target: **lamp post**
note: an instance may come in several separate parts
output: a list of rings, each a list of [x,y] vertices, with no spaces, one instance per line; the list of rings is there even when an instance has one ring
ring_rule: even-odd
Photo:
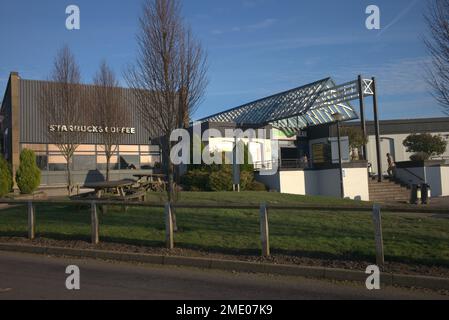
[[[342,160],[341,141],[340,123],[343,119],[342,115],[338,113],[336,113],[332,115],[337,124],[337,128],[338,146],[339,167],[340,182],[341,198],[344,198],[345,193],[344,192],[344,186],[343,173]]]

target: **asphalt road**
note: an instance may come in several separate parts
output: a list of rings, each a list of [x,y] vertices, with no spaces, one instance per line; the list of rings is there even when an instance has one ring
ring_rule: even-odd
[[[0,252],[0,300],[9,299],[102,299],[182,300],[263,300],[284,299],[288,300],[313,299],[448,299],[448,296],[442,296],[434,292],[393,288],[384,288],[377,292],[369,291],[361,285],[314,280],[302,278],[239,273],[161,266],[148,266],[92,260],[82,260]],[[80,269],[80,291],[70,291],[65,288],[66,277],[65,270],[68,265],[77,265]]]

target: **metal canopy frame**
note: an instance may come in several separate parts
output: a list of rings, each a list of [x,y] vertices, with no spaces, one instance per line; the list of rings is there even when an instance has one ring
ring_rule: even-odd
[[[343,121],[353,120],[359,118],[356,112],[350,103],[352,101],[364,97],[374,95],[373,79],[362,79],[362,84],[361,86],[358,79],[341,85],[336,85],[334,81],[329,77],[310,84],[255,101],[227,111],[210,116],[199,121],[202,122],[230,122],[242,125],[256,125],[258,126],[269,125],[282,130],[294,130],[298,131],[307,127],[334,122],[332,115],[339,112],[343,117]]]
[[[259,126],[270,125],[287,133],[294,133],[311,126],[335,122],[333,115],[339,113],[342,117],[342,121],[346,121],[360,118],[350,103],[354,100],[359,100],[360,110],[361,127],[363,134],[367,137],[364,106],[364,97],[373,96],[373,109],[374,115],[378,176],[378,181],[382,183],[382,171],[379,121],[375,78],[363,78],[360,74],[357,79],[337,86],[331,77],[326,78],[310,84],[255,101],[227,111],[199,120],[201,122],[229,122],[244,126]],[[367,160],[367,147],[363,145],[363,157]]]

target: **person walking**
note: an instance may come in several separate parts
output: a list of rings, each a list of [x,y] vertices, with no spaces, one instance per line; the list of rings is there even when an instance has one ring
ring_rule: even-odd
[[[396,167],[396,165],[390,153],[387,154],[388,168],[387,172],[390,178],[394,176],[394,171]]]

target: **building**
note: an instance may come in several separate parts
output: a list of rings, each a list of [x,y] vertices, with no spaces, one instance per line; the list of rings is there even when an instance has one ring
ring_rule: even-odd
[[[39,104],[39,98],[45,82],[41,81],[22,79],[18,73],[13,72],[10,76],[1,106],[0,113],[0,131],[1,151],[4,156],[12,165],[14,172],[18,168],[20,152],[25,148],[35,151],[38,165],[42,172],[42,186],[49,186],[62,185],[66,183],[66,161],[56,145],[51,143],[48,135],[53,131],[82,131],[83,137],[73,156],[72,171],[75,183],[82,184],[87,182],[104,180],[106,165],[106,157],[100,141],[98,130],[104,124],[98,123],[82,123],[78,124],[66,123],[49,123],[42,115]],[[121,89],[129,102],[126,109],[129,114],[127,122],[110,129],[121,137],[111,160],[111,179],[118,179],[129,178],[143,170],[147,172],[160,162],[160,155],[158,146],[149,146],[149,136],[139,119],[137,109],[133,103],[133,96],[130,89]],[[88,90],[90,86],[84,84],[80,90]]]
[[[391,154],[396,162],[404,163],[410,160],[410,155],[402,144],[407,135],[418,133],[429,133],[442,136],[449,140],[449,118],[378,121],[377,104],[375,97],[375,80],[361,79],[341,85],[337,85],[329,78],[249,103],[203,119],[203,128],[214,128],[223,133],[226,129],[239,128],[245,130],[249,128],[273,130],[272,140],[277,140],[277,150],[261,147],[260,144],[273,144],[269,139],[256,141],[256,146],[249,147],[258,172],[257,179],[276,191],[304,195],[340,196],[343,188],[344,197],[363,200],[377,199],[373,191],[373,181],[369,177],[377,176],[376,181],[382,184],[382,178],[388,171],[387,153]],[[402,178],[404,184],[431,182],[435,196],[449,196],[449,150],[435,162],[424,165],[424,169],[409,168],[405,165],[398,169],[398,177]],[[342,149],[342,171],[339,164],[336,114],[340,115],[341,126],[358,127],[365,131],[369,141],[365,153],[360,160],[353,160],[350,155],[348,137],[341,137]],[[365,122],[364,117],[364,97],[374,96],[374,112],[376,120]],[[215,149],[229,151],[232,141],[228,138],[213,138]],[[266,170],[271,171],[274,161],[277,168],[276,173],[264,174]],[[359,101],[359,111],[350,103],[355,100]],[[407,194],[398,183],[396,191]],[[269,149],[272,153],[271,157],[263,151]],[[376,125],[379,129],[376,135]]]
[[[272,189],[285,193],[308,195],[345,196],[353,199],[368,200],[374,198],[370,189],[369,168],[372,175],[385,174],[387,170],[386,154],[390,153],[398,163],[407,162],[410,156],[402,145],[403,140],[411,133],[433,133],[449,138],[449,118],[406,120],[372,121],[364,122],[364,98],[372,97],[376,103],[375,80],[360,78],[338,86],[330,77],[234,108],[200,120],[202,133],[211,128],[222,135],[220,137],[208,136],[206,140],[213,150],[232,152],[235,140],[224,136],[227,129],[256,129],[263,134],[250,142],[249,149],[257,171],[256,178]],[[18,168],[20,152],[25,148],[35,151],[38,165],[42,172],[42,186],[64,185],[66,181],[66,161],[50,135],[56,132],[82,132],[79,144],[74,155],[71,169],[75,183],[81,184],[105,179],[106,159],[98,131],[104,127],[104,123],[50,123],[42,114],[39,99],[46,82],[21,79],[17,73],[11,73],[0,111],[0,151],[12,165],[14,172]],[[128,117],[123,117],[123,123],[111,128],[120,138],[111,162],[111,179],[132,178],[134,174],[152,171],[161,161],[160,147],[150,145],[149,135],[141,122],[131,89],[120,88],[126,99]],[[400,175],[406,184],[418,177],[427,182],[431,181],[437,195],[449,195],[449,165],[442,161],[449,159],[449,149],[439,163],[432,163],[428,172],[419,168],[403,168]],[[363,128],[369,138],[365,154],[358,160],[351,159],[348,138],[341,136],[342,166],[339,162],[336,122],[343,122],[342,126],[354,126]],[[81,85],[82,89],[88,91],[92,87],[88,85]],[[352,104],[355,100],[359,102],[359,110]]]
[[[381,147],[383,153],[382,162],[383,160],[382,168],[384,169],[383,173],[386,174],[387,167],[387,161],[386,154],[390,153],[396,162],[403,162],[410,161],[410,157],[412,153],[407,152],[403,144],[404,140],[411,134],[419,134],[428,133],[434,135],[439,135],[446,139],[449,144],[449,117],[441,117],[439,118],[407,119],[403,120],[390,120],[380,121]],[[377,166],[375,154],[375,144],[374,123],[370,120],[367,124],[367,133],[369,140],[367,147],[367,156],[369,162],[373,164],[374,171]],[[443,155],[433,158],[433,160],[449,160],[449,146]],[[360,126],[359,122],[353,123],[346,123],[345,126]]]

